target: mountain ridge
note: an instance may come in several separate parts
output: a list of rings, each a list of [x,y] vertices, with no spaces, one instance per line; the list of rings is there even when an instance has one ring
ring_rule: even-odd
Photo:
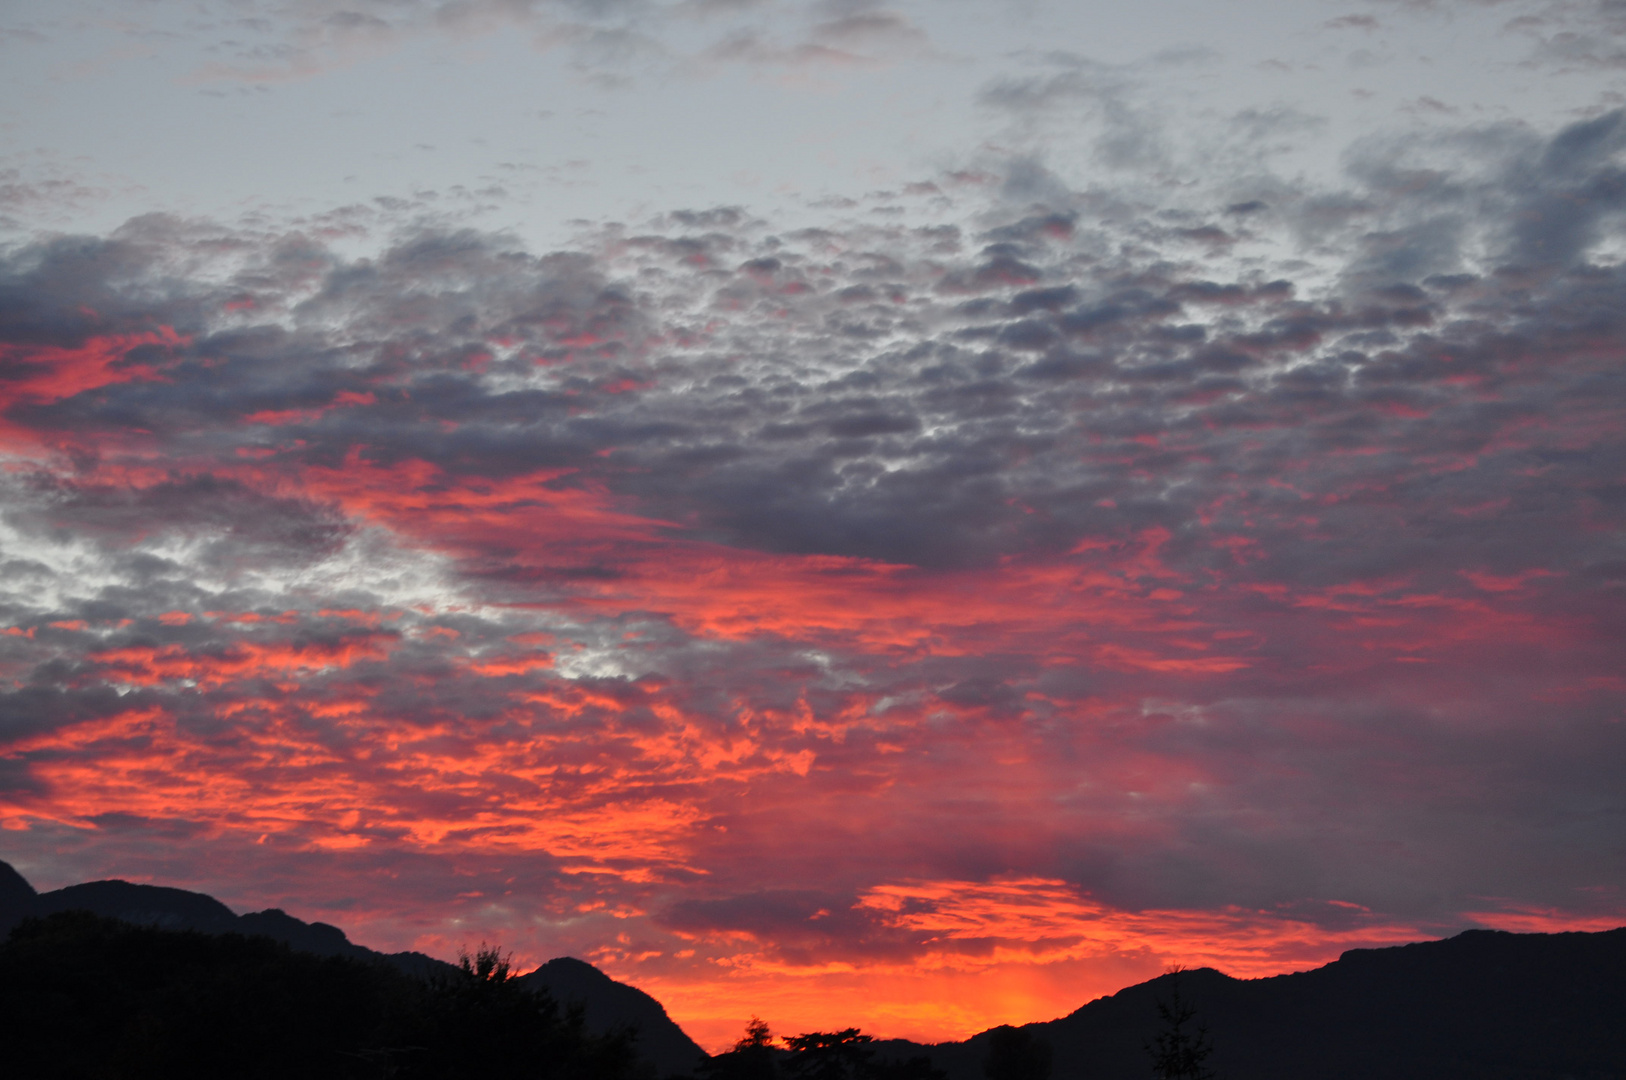
[[[277,908],[239,915],[210,895],[181,889],[113,880],[89,882],[40,893],[13,867],[0,859],[0,941],[25,918],[71,911],[86,911],[125,922],[162,929],[271,938],[303,953],[384,962],[410,975],[425,977],[455,971],[452,965],[418,952],[381,953],[350,941],[341,928],[321,922],[307,923]],[[634,1027],[638,1030],[636,1049],[662,1076],[690,1072],[706,1057],[703,1050],[667,1015],[662,1005],[647,993],[611,978],[584,961],[558,957],[519,979],[532,989],[545,989],[564,1006],[581,1005],[588,1030],[597,1034]]]
[[[1306,971],[1244,981],[1209,968],[1170,973],[1090,1001],[1064,1016],[1018,1027],[1054,1050],[1054,1080],[1144,1080],[1150,1069],[1146,1046],[1158,1032],[1158,1004],[1179,991],[1213,1035],[1213,1065],[1221,1075],[1256,1080],[1366,1080],[1377,1075],[1394,1080],[1626,1080],[1626,999],[1626,928],[1590,933],[1523,934],[1471,929],[1448,939],[1346,951],[1334,962]],[[422,977],[451,966],[420,953],[382,954],[353,943],[338,926],[304,922],[277,908],[240,915],[205,893],[118,881],[90,882],[40,894],[12,867],[0,860],[0,935],[26,916],[78,910],[163,928],[269,937],[306,953],[380,960]],[[585,1025],[596,1034],[636,1026],[639,1052],[663,1077],[689,1074],[707,1059],[703,1051],[667,1014],[662,1002],[578,959],[560,956],[519,977],[524,984],[582,1008]],[[951,1080],[985,1080],[983,1066],[998,1028],[959,1041],[931,1044],[884,1038],[870,1044],[881,1059],[926,1058]]]
[[[1088,1003],[1061,1018],[1019,1026],[1053,1046],[1058,1078],[1081,1075],[1096,1080],[1144,1080],[1151,1068],[1146,1046],[1159,1030],[1157,1002],[1171,999],[1176,985],[1213,1037],[1212,1065],[1220,1075],[1258,1080],[1371,1080],[1436,1080],[1440,1078],[1530,1080],[1626,1079],[1626,1045],[1617,1034],[1626,1028],[1626,927],[1594,933],[1520,934],[1475,928],[1441,940],[1344,952],[1338,960],[1311,970],[1245,981],[1208,968],[1166,974]],[[919,1044],[897,1039],[875,1044],[887,1056],[925,1055],[952,1080],[981,1080],[992,1030],[957,1043]]]
[[[698,1067],[709,1056],[676,1022],[671,1020],[661,1002],[638,988],[616,981],[590,963],[571,957],[559,957],[548,961],[520,979],[522,984],[545,990],[557,1001],[579,1004],[584,1009],[584,1021],[591,1032],[607,1032],[620,1027],[633,1026],[639,1031],[638,1046],[645,1056],[659,1065],[664,1073],[687,1073]]]

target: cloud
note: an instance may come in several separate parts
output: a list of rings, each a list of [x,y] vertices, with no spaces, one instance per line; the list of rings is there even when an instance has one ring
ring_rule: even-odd
[[[262,85],[309,79],[402,49],[422,40],[454,42],[514,31],[527,34],[540,51],[562,50],[582,78],[606,84],[684,72],[703,72],[717,63],[787,65],[877,63],[920,52],[927,46],[925,32],[903,15],[880,4],[774,6],[751,1],[653,3],[640,0],[539,0],[515,4],[509,0],[461,0],[454,4],[373,0],[305,0],[297,5],[240,4],[193,23],[185,32],[199,40],[210,59],[198,65],[188,77],[203,84],[241,82]],[[146,33],[148,28],[132,21],[125,29],[130,34]]]
[[[18,168],[0,168],[0,229],[21,231],[23,219],[49,222],[54,225],[66,225],[71,223],[73,215],[106,194],[105,190],[89,186],[77,179],[58,175],[28,178]]]
[[[1167,50],[1130,60],[1106,61],[1061,49],[1020,55],[1018,71],[989,80],[977,93],[976,102],[998,124],[997,142],[1022,149],[1038,166],[1071,157],[1065,166],[1076,178],[1070,186],[1082,186],[1096,205],[1092,212],[1121,211],[1123,202],[1156,187],[1161,204],[1136,208],[1146,216],[1175,214],[1182,189],[1211,191],[1217,179],[1246,184],[1271,183],[1274,160],[1294,152],[1326,126],[1326,119],[1280,102],[1223,113],[1216,101],[1189,97],[1168,76],[1184,68],[1211,68],[1221,57],[1205,47]],[[1059,191],[1041,200],[1055,206]]]
[[[1322,24],[1325,28],[1334,29],[1357,29],[1367,31],[1377,30],[1381,24],[1378,19],[1370,15],[1358,14],[1352,14],[1334,18]]]
[[[1619,912],[1618,874],[1597,856],[1620,834],[1621,626],[1618,116],[1542,134],[1507,126],[1355,145],[1339,189],[1280,183],[1245,199],[1225,175],[1174,206],[1074,189],[1030,158],[985,185],[955,183],[954,223],[900,216],[793,229],[723,206],[586,232],[576,250],[534,254],[504,236],[421,225],[362,257],[307,235],[149,216],[102,237],[50,237],[0,254],[0,820],[24,867],[166,875],[265,907],[297,894],[371,944],[441,948],[469,926],[498,927],[530,956],[579,950],[652,987],[698,985],[724,969],[744,987],[946,986],[1005,957],[1036,984],[1068,972],[1096,987],[1173,962],[1215,962],[1245,973],[1317,962],[1340,948],[1505,917],[1585,926]],[[1007,1017],[991,1004],[916,1034]]]

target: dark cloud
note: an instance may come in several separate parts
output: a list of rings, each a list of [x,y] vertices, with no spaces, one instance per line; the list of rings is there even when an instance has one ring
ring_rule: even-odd
[[[855,896],[805,890],[775,890],[708,900],[684,900],[659,915],[660,922],[674,931],[699,938],[746,934],[757,940],[768,954],[785,963],[801,966],[829,963],[832,959],[896,962],[921,952],[924,935],[898,932],[873,913],[860,907]]]
[[[644,285],[587,255],[528,256],[471,233],[416,237],[367,262],[329,265],[321,278],[275,276],[290,247],[310,266],[309,242],[290,240],[207,296],[160,284],[155,243],[199,244],[197,232],[150,221],[109,242],[54,242],[13,259],[13,340],[75,342],[109,328],[163,320],[184,328],[192,341],[153,378],[50,401],[18,401],[9,415],[35,429],[74,433],[140,428],[201,452],[263,451],[274,464],[426,460],[454,475],[494,477],[562,467],[657,507],[657,512],[747,546],[869,557],[918,565],[972,564],[1017,551],[1063,546],[1111,521],[1142,528],[1153,521],[1080,509],[1081,484],[1121,504],[1157,490],[1160,524],[1182,529],[1193,513],[1159,485],[1185,483],[1193,498],[1215,498],[1210,461],[1241,462],[1235,447],[1249,442],[1247,476],[1280,476],[1319,444],[1401,450],[1424,414],[1449,417],[1459,453],[1485,446],[1506,425],[1574,399],[1562,378],[1487,400],[1496,386],[1521,382],[1501,356],[1512,336],[1550,339],[1555,327],[1486,316],[1503,298],[1531,296],[1523,283],[1479,284],[1477,296],[1428,286],[1462,269],[1471,207],[1493,197],[1514,208],[1504,250],[1510,265],[1559,271],[1581,260],[1613,210],[1616,116],[1571,127],[1543,148],[1520,144],[1502,172],[1476,190],[1442,175],[1361,235],[1347,296],[1295,301],[1289,282],[1214,282],[1155,267],[1074,266],[1066,217],[1021,239],[1010,230],[956,267],[908,261],[927,236],[885,235],[893,268],[884,296],[867,283],[872,268],[783,245],[752,257],[758,243],[730,215],[673,215],[673,225],[708,231],[641,238],[631,251]],[[1541,309],[1511,309],[1538,321],[1581,302],[1598,333],[1613,325],[1608,270],[1578,278],[1573,268],[1542,285]],[[257,295],[259,308],[287,311],[294,325],[222,326],[218,309]],[[1357,174],[1380,191],[1417,174],[1392,156],[1363,159]],[[1307,496],[1337,505],[1339,485],[1358,482],[1341,468],[1303,477]],[[740,275],[712,269],[713,250],[730,252]],[[1472,393],[1456,375],[1483,380]]]

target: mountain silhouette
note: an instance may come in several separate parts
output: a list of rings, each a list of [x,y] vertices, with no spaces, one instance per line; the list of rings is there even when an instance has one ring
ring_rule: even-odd
[[[1626,1070],[1626,928],[1596,933],[1521,934],[1474,929],[1445,940],[1346,952],[1336,961],[1311,971],[1244,981],[1208,968],[1172,973],[1088,1003],[1066,1017],[1016,1028],[1025,1043],[1049,1046],[1055,1080],[1146,1080],[1152,1070],[1146,1047],[1159,1032],[1158,1001],[1170,1001],[1177,987],[1213,1040],[1212,1068],[1231,1080],[1457,1080],[1624,1080]],[[276,909],[239,916],[207,894],[120,881],[93,882],[39,894],[8,864],[0,861],[0,935],[27,917],[79,910],[143,926],[268,938],[316,956],[381,961],[417,977],[456,971],[452,966],[419,953],[380,954],[351,942],[337,926],[302,921]],[[688,1074],[706,1057],[651,995],[612,979],[585,961],[566,957],[550,961],[519,980],[526,988],[546,990],[558,1003],[581,1006],[584,1025],[594,1035],[637,1029],[636,1053],[663,1077]],[[1012,1033],[993,1028],[962,1042],[923,1045],[901,1040],[878,1040],[868,1045],[882,1062],[924,1057],[953,1080],[981,1080],[995,1041]]]
[[[1146,1046],[1159,1031],[1158,1000],[1170,1001],[1176,984],[1212,1037],[1214,1052],[1208,1064],[1221,1076],[1251,1080],[1369,1080],[1380,1077],[1390,1080],[1620,1080],[1626,1070],[1626,928],[1597,933],[1522,934],[1472,929],[1449,939],[1380,949],[1349,950],[1333,963],[1311,971],[1243,981],[1208,968],[1170,974],[1091,1002],[1066,1017],[1021,1028],[1054,1048],[1055,1076],[1096,1080],[1145,1080],[1152,1073]],[[882,1055],[901,1058],[924,1053],[953,1080],[983,1080],[992,1031],[963,1042],[922,1046],[897,1039],[874,1044]]]
[[[135,924],[170,930],[195,930],[208,933],[223,933],[237,930],[238,916],[222,903],[207,895],[174,888],[131,883],[120,880],[106,880],[75,885],[35,896],[31,913],[40,916],[65,911],[87,911]]]
[[[8,932],[13,920],[8,917],[9,912],[29,910],[34,901],[37,893],[29,882],[7,863],[0,861],[0,936]]]
[[[599,1033],[632,1027],[639,1033],[635,1047],[642,1057],[654,1063],[662,1076],[690,1073],[708,1056],[670,1017],[658,1000],[637,988],[614,980],[589,963],[574,958],[566,957],[552,959],[520,980],[522,984],[545,991],[562,1004],[581,1004],[588,1031]]]
[[[312,955],[266,937],[167,929],[72,910],[24,920],[0,946],[0,1075],[28,1080],[288,1080],[488,1080],[519,1076],[535,1080],[654,1080],[653,1068],[636,1060],[630,1038],[588,1034],[579,1013],[564,1012],[552,999],[520,987],[496,950],[484,948],[445,977],[419,980],[377,960]]]
[[[240,916],[211,896],[186,890],[114,880],[85,883],[39,894],[11,865],[0,860],[0,938],[24,918],[70,911],[83,911],[133,924],[168,930],[189,930],[213,934],[234,933],[272,938],[302,952],[367,960],[382,960],[407,973],[420,976],[450,972],[453,966],[418,952],[383,954],[350,942],[340,928],[322,923],[306,923],[276,908]]]
[[[78,910],[155,929],[270,938],[297,951],[320,956],[382,961],[407,974],[422,977],[453,974],[455,966],[417,952],[380,953],[349,941],[342,929],[322,922],[307,923],[276,908],[240,916],[211,896],[186,890],[114,880],[91,882],[39,894],[11,865],[0,860],[0,940],[25,918]],[[546,989],[561,1005],[581,1004],[586,1028],[592,1035],[636,1029],[635,1052],[664,1076],[689,1073],[706,1055],[668,1016],[660,1003],[641,990],[616,981],[582,960],[554,959],[520,980],[529,990]]]

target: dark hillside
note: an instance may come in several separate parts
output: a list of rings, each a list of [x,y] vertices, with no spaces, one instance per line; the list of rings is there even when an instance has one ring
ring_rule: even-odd
[[[23,923],[0,949],[0,1043],[6,1047],[7,1075],[36,1078],[147,1077],[273,1077],[301,1075],[319,1078],[365,1076],[363,1050],[391,1045],[387,1016],[404,1013],[411,989],[403,976],[376,965],[304,955],[264,939],[157,930],[73,911]]]
[[[222,933],[234,930],[239,918],[228,907],[208,895],[180,889],[109,880],[86,883],[36,895],[30,913],[41,916],[68,911],[87,911],[135,924],[173,930],[194,930],[207,933]]]
[[[8,913],[27,910],[32,904],[37,894],[32,885],[7,863],[0,861],[0,933],[8,926]]]
[[[1311,971],[1257,980],[1237,980],[1207,968],[1165,976],[1094,1001],[1064,1018],[1023,1028],[1053,1045],[1056,1080],[1146,1080],[1150,1064],[1144,1047],[1158,1031],[1157,998],[1170,999],[1175,981],[1213,1037],[1214,1053],[1208,1064],[1232,1080],[1369,1080],[1378,1076],[1391,1080],[1619,1080],[1626,1071],[1626,928],[1600,933],[1522,934],[1476,930],[1442,941],[1346,952],[1338,961]],[[887,1054],[926,1053],[955,1080],[982,1080],[990,1032],[961,1043],[924,1047],[897,1041],[877,1045]]]
[[[546,991],[561,1004],[581,1004],[588,1029],[597,1032],[634,1029],[637,1033],[636,1048],[640,1055],[655,1064],[661,1075],[685,1074],[695,1068],[707,1055],[667,1014],[661,1003],[643,991],[610,978],[591,964],[570,957],[553,959],[520,980],[523,984]]]
[[[386,955],[350,942],[340,928],[323,923],[306,923],[276,908],[240,916],[211,896],[186,890],[114,880],[79,884],[40,894],[10,865],[0,861],[0,939],[24,918],[70,911],[83,911],[137,925],[166,929],[269,937],[302,952],[367,960],[382,959],[408,974],[426,976],[435,973],[448,974],[453,966],[414,951]]]
[[[34,1080],[263,1080],[352,1080],[388,1076],[406,1080],[633,1080],[640,1075],[625,1039],[591,1037],[548,998],[526,989],[490,953],[444,977],[416,980],[381,962],[305,954],[263,937],[164,930],[75,911],[25,920],[0,947],[0,1045],[5,1075]]]
[[[351,942],[340,928],[319,922],[307,923],[275,908],[239,916],[209,895],[185,890],[119,881],[90,882],[40,894],[8,864],[0,861],[0,938],[27,918],[79,911],[155,929],[268,938],[300,953],[374,963],[383,961],[401,973],[423,979],[455,977],[458,967],[413,951],[384,955]],[[636,1030],[634,1053],[660,1075],[687,1073],[705,1054],[666,1014],[660,1003],[640,990],[615,981],[583,961],[561,958],[514,982],[529,989],[547,991],[562,1003],[582,1005],[586,1031],[596,1035]]]

